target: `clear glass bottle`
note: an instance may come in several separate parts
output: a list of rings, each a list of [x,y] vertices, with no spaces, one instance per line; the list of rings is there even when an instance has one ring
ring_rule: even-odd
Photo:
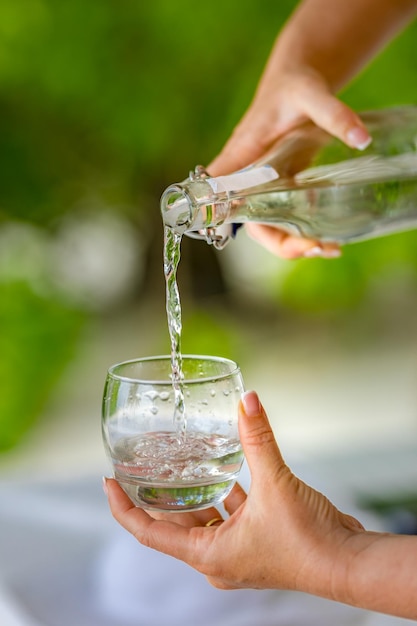
[[[248,167],[226,176],[212,177],[200,166],[184,181],[167,188],[161,197],[161,210],[164,224],[181,233],[204,239],[221,249],[229,239],[237,223],[254,222],[275,225],[291,233],[328,242],[346,243],[417,228],[417,107],[407,106],[367,112],[360,114],[374,140],[364,151],[352,149],[310,122],[299,127],[280,138],[268,154]]]

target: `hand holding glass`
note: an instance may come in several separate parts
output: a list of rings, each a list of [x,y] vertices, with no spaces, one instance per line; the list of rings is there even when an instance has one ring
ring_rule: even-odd
[[[103,437],[106,450],[111,461],[116,479],[134,503],[142,508],[163,511],[181,511],[202,509],[219,504],[230,493],[244,460],[238,432],[238,404],[244,389],[241,373],[236,363],[227,359],[217,357],[184,355],[182,361],[183,376],[182,387],[184,397],[186,428],[184,433],[179,432],[178,425],[174,420],[175,404],[171,373],[171,360],[169,356],[148,357],[117,364],[109,368],[103,398]]]

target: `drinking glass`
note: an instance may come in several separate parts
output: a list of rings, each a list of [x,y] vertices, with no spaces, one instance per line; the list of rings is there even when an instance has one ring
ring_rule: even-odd
[[[243,455],[238,432],[238,403],[244,388],[241,372],[237,364],[225,358],[210,356],[182,355],[182,377],[180,385],[184,404],[183,429],[179,428],[170,356],[152,356],[119,363],[108,369],[103,398],[102,427],[104,444],[113,468],[115,478],[134,503],[142,508],[163,511],[181,511],[202,509],[218,504],[228,495],[236,481],[243,461]]]

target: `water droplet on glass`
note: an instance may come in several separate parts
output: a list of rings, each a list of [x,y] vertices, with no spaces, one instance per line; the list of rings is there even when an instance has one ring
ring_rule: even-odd
[[[216,390],[214,389],[213,388],[210,392],[211,397],[215,397],[216,393]]]
[[[168,400],[170,396],[169,392],[162,392],[161,391],[160,396],[161,401],[166,401]]]
[[[145,391],[144,396],[145,396],[151,400],[153,401],[157,398],[159,397],[159,393],[157,391],[153,390],[150,390],[146,392]]]

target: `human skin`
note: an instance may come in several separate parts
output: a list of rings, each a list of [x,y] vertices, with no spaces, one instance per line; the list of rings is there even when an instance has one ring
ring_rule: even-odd
[[[309,119],[353,148],[364,149],[372,140],[359,116],[334,95],[365,67],[370,60],[397,34],[401,31],[417,12],[417,0],[303,0],[292,14],[276,40],[250,106],[219,154],[207,168],[212,176],[223,175],[247,166],[265,154],[278,138],[296,126]],[[334,244],[323,244],[316,240],[292,236],[272,226],[251,223],[246,225],[248,234],[273,253],[288,259],[319,256],[331,258],[341,255],[339,247]]]
[[[247,495],[237,484],[224,503],[229,516],[223,522],[220,512],[214,508],[188,513],[151,514],[133,504],[114,479],[105,479],[105,486],[113,517],[142,544],[182,560],[206,576],[211,584],[222,589],[244,588],[296,590],[367,609],[417,620],[417,537],[366,531],[358,520],[338,510],[326,497],[297,478],[283,460],[265,412],[255,392],[245,392],[239,407],[240,437],[251,474],[251,485]],[[207,528],[206,523],[217,518],[216,522]]]

